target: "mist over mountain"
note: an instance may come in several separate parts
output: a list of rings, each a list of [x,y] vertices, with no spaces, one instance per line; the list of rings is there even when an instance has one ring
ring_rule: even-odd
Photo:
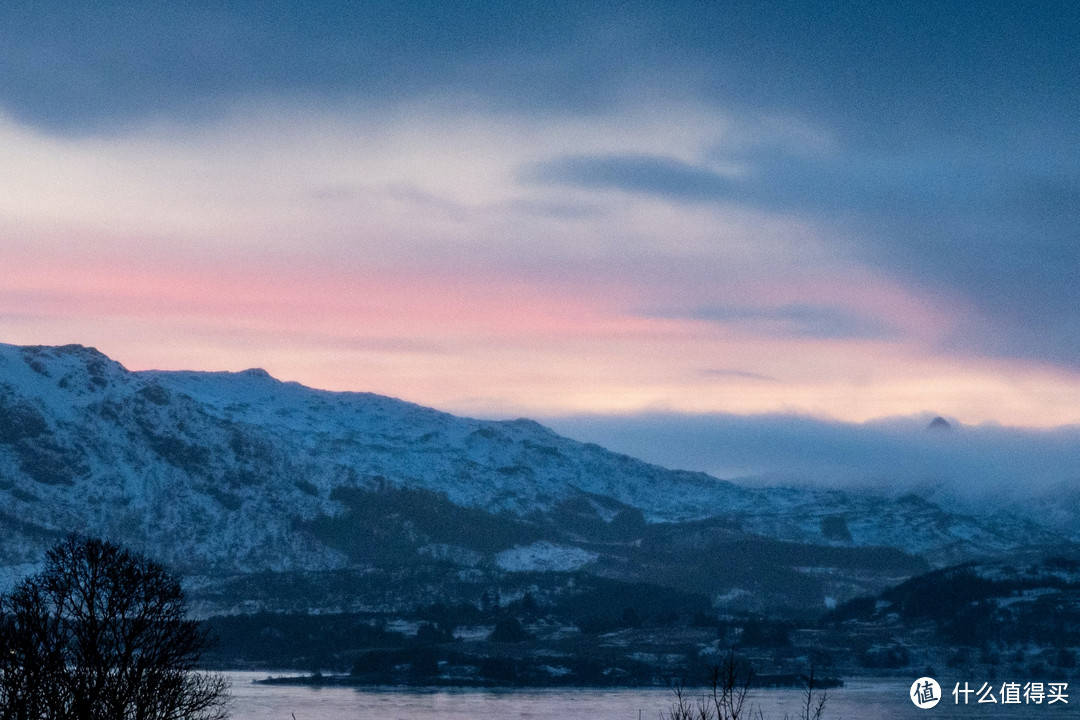
[[[718,414],[691,415],[668,413],[648,413],[618,417],[588,416],[549,418],[544,421],[560,432],[669,467],[704,472],[752,486],[785,485],[870,492],[893,497],[913,493],[965,512],[985,515],[1004,510],[1044,519],[1047,506],[1056,507],[1055,520],[1063,529],[1075,529],[1076,517],[1069,509],[1080,485],[1080,427],[1071,426],[1048,429],[1026,429],[987,425],[965,425],[929,414],[873,421],[859,424],[834,422],[803,416],[769,415],[752,417]]]
[[[474,600],[489,586],[527,587],[557,595],[587,578],[651,583],[723,603],[827,605],[861,592],[876,591],[931,566],[1070,542],[1076,529],[1060,518],[1055,527],[1006,513],[982,516],[961,513],[913,494],[854,492],[839,489],[743,486],[699,472],[672,470],[564,437],[531,420],[495,421],[462,418],[379,395],[320,391],[276,380],[264,372],[131,372],[91,347],[0,346],[0,571],[5,585],[33,568],[54,541],[71,531],[107,537],[160,559],[185,576],[206,608],[394,606],[432,596]],[[831,445],[838,462],[855,462],[859,433]],[[907,447],[899,440],[886,460],[868,460],[872,472],[881,471]],[[729,446],[733,463],[751,457],[734,431]],[[965,451],[973,459],[985,443],[979,436]],[[793,451],[777,446],[777,457],[791,460]],[[966,442],[964,428],[947,441]]]

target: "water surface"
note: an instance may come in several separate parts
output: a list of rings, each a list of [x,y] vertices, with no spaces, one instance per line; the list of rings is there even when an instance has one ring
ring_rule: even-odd
[[[450,689],[314,687],[252,684],[252,680],[265,678],[267,673],[229,673],[234,701],[233,720],[311,720],[656,720],[670,708],[674,696],[668,689],[582,689],[502,690]],[[823,720],[879,720],[963,718],[986,718],[996,720],[1024,718],[1053,720],[1080,715],[1080,689],[1067,706],[1060,703],[1053,706],[953,705],[950,680],[941,703],[933,709],[917,709],[908,698],[908,692],[913,679],[857,679],[848,681],[843,688],[829,689]],[[755,689],[751,699],[766,720],[800,717],[802,696],[798,690],[786,689]]]

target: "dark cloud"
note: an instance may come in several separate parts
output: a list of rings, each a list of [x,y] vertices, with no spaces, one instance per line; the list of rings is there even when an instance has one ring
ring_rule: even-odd
[[[748,170],[735,178],[667,157],[619,155],[557,158],[524,171],[524,179],[590,189],[611,189],[663,198],[673,202],[737,204],[805,218],[820,227],[826,237],[837,237],[865,263],[948,301],[975,308],[966,326],[948,340],[943,350],[982,353],[1080,367],[1080,192],[1080,164],[1063,168],[1061,158],[1045,149],[1034,155],[1026,138],[983,151],[961,144],[903,152],[882,150],[867,152],[844,146],[813,152],[797,147],[764,144],[726,154],[717,149],[710,159],[734,162]],[[777,309],[703,309],[692,317],[751,323],[815,337],[887,337],[888,328],[826,308],[794,306]],[[1076,157],[1076,149],[1061,148],[1062,156]]]
[[[687,164],[672,158],[647,155],[604,155],[600,156],[574,156],[559,158],[527,168],[521,173],[524,181],[559,184],[596,189],[611,189],[653,195],[689,202],[721,200],[731,197],[736,187],[731,179],[708,169]]]
[[[791,304],[777,307],[721,306],[700,308],[688,311],[664,313],[651,313],[652,316],[673,317],[743,326],[760,335],[794,336],[821,339],[885,339],[894,336],[895,332],[878,319],[865,317],[840,308],[806,304]]]
[[[855,241],[850,246],[864,262],[942,299],[975,309],[967,327],[950,339],[947,349],[1040,360],[1080,368],[1080,325],[1074,321],[1080,308],[1080,169],[1063,170],[1056,162],[1038,161],[1022,143],[1003,141],[1002,145],[982,153],[963,145],[904,154],[862,154],[841,148],[828,158],[797,157],[765,152],[754,159],[755,175],[744,184],[740,197],[748,204],[808,218],[831,234]]]
[[[864,148],[923,146],[928,134],[949,142],[996,139],[1003,128],[1032,128],[1063,119],[1077,106],[1075,71],[1080,49],[1074,40],[1080,25],[1080,9],[1073,3],[1061,0],[1034,5],[995,1],[943,3],[919,0],[902,3],[874,1],[863,3],[725,3],[722,11],[678,15],[686,34],[701,41],[695,48],[707,52],[715,72],[707,73],[709,89],[718,97],[752,108],[763,108],[814,118]]]
[[[579,112],[597,108],[654,80],[733,107],[810,118],[870,145],[922,139],[927,132],[953,139],[995,135],[1002,125],[1031,127],[1075,117],[1079,12],[1075,3],[938,2],[786,3],[685,1],[458,3],[412,0],[355,3],[344,0],[237,2],[142,3],[11,0],[0,8],[0,104],[24,120],[63,131],[101,129],[138,118],[210,111],[223,100],[245,95],[289,92],[322,97],[413,97],[435,90],[466,90],[506,106]]]
[[[194,119],[215,113],[236,99],[283,95],[314,99],[382,102],[419,97],[438,91],[462,91],[480,94],[495,106],[592,108],[606,102],[628,65],[615,59],[627,56],[636,31],[632,22],[612,34],[588,29],[603,27],[597,14],[570,2],[454,3],[419,0],[356,3],[344,0],[189,3],[63,2],[54,0],[38,3],[4,3],[0,13],[0,107],[22,120],[59,132],[106,132],[146,118],[164,116]]]

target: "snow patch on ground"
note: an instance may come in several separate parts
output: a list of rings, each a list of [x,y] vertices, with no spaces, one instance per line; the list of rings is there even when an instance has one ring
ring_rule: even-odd
[[[418,554],[438,560],[451,562],[461,566],[470,567],[476,567],[483,561],[484,556],[477,552],[458,546],[441,543],[432,543],[418,548]]]
[[[556,572],[568,572],[578,570],[597,559],[597,554],[578,548],[556,545],[545,540],[525,546],[518,546],[499,553],[496,557],[496,563],[502,569],[509,572],[551,571]]]
[[[461,626],[456,629],[454,633],[455,639],[466,641],[478,641],[485,640],[491,635],[494,630],[494,626],[488,625],[480,625],[476,626]]]
[[[722,607],[743,597],[747,597],[751,594],[748,590],[740,588],[734,588],[725,593],[715,595],[712,602],[713,607]]]

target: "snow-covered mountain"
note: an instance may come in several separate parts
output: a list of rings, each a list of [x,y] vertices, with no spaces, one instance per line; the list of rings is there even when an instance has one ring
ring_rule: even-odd
[[[0,347],[0,580],[5,585],[38,562],[55,539],[71,531],[106,536],[151,554],[191,577],[298,571],[340,571],[364,567],[378,543],[405,548],[397,563],[419,558],[465,568],[490,567],[503,571],[576,569],[603,561],[607,536],[642,542],[625,528],[707,527],[717,532],[832,548],[891,547],[939,563],[1008,552],[1027,545],[1062,542],[1062,537],[1027,520],[976,518],[948,512],[917,497],[892,499],[834,491],[743,487],[702,474],[668,470],[565,438],[530,420],[492,421],[462,418],[376,394],[325,392],[276,380],[260,369],[233,373],[130,371],[90,347]],[[500,529],[483,536],[458,537],[480,526]],[[417,507],[427,508],[427,515],[414,517]]]

